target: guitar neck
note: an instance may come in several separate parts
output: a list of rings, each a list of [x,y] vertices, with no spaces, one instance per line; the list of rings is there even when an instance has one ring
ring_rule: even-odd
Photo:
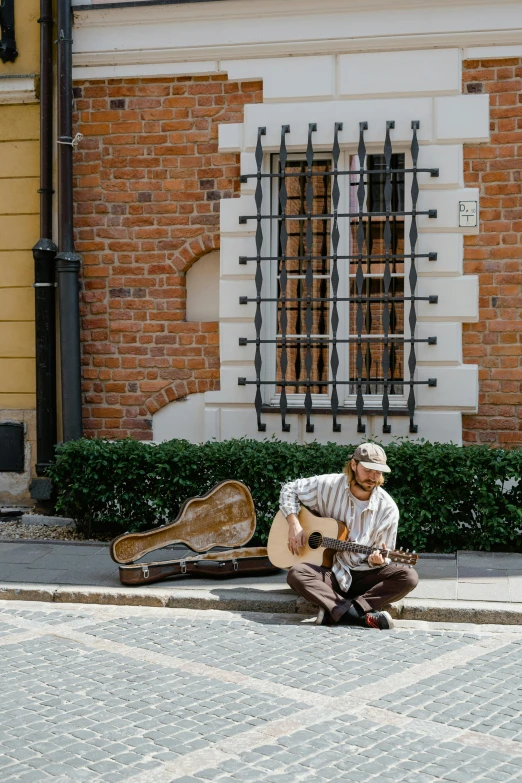
[[[375,551],[376,547],[371,547],[362,545],[355,542],[346,542],[323,536],[322,539],[322,546],[328,549],[332,549],[338,551],[350,551],[368,555]],[[386,558],[389,554],[389,550],[383,550],[379,549],[379,552],[383,554]]]
[[[375,546],[371,547],[362,545],[356,542],[347,542],[324,536],[321,536],[321,545],[327,549],[339,551],[350,551],[365,555],[369,555],[376,550],[386,558],[390,558],[393,562],[400,563],[405,563],[411,566],[417,564],[418,556],[415,552],[410,553],[409,551],[381,549]]]

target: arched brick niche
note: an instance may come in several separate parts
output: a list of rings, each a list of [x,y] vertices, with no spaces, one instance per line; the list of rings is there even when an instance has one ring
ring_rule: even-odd
[[[219,297],[220,263],[219,251],[213,251],[199,259],[186,273],[186,318],[187,322],[200,321],[219,321]]]

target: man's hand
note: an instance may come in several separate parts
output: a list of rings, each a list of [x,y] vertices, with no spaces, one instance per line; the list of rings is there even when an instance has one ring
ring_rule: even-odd
[[[374,550],[368,557],[368,561],[371,566],[380,566],[385,564],[385,558],[382,552],[378,550]],[[386,549],[386,543],[382,541],[381,546],[382,550]]]
[[[298,517],[294,514],[290,514],[287,518],[287,520],[289,527],[288,548],[291,553],[297,555],[299,554],[299,550],[306,544],[307,538],[306,534],[300,525]]]

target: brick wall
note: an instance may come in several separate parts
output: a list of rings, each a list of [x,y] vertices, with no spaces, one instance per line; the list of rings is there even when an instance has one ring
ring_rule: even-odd
[[[480,282],[479,323],[463,325],[464,361],[479,364],[479,410],[477,416],[465,416],[463,422],[463,438],[466,443],[489,443],[508,447],[522,445],[522,203],[522,59],[468,61],[463,64],[464,93],[490,93],[491,141],[482,145],[464,146],[465,185],[480,187],[481,198],[480,231],[478,235],[465,238],[464,268],[466,273],[479,275]]]
[[[168,402],[188,394],[218,388],[219,378],[218,323],[185,322],[185,272],[200,256],[219,246],[219,199],[233,197],[238,189],[239,156],[217,153],[217,125],[224,122],[242,122],[244,103],[262,101],[261,82],[234,83],[221,76],[77,82],[75,88],[76,127],[85,137],[75,155],[75,219],[77,248],[83,258],[82,324],[85,433],[115,438],[131,435],[140,439],[151,439],[151,415]],[[463,417],[464,441],[513,446],[522,444],[522,252],[519,247],[522,231],[522,59],[464,62],[464,93],[489,92],[491,103],[491,143],[465,146],[465,183],[481,189],[481,222],[479,235],[465,238],[465,272],[480,275],[480,322],[463,326],[464,360],[480,365],[479,415]]]
[[[243,122],[243,104],[262,101],[261,82],[234,83],[221,76],[156,79],[130,79],[75,83],[75,128],[85,135],[74,160],[76,248],[83,258],[82,323],[82,349],[85,434],[117,438],[129,435],[142,440],[152,439],[151,415],[169,402],[195,392],[219,388],[219,339],[217,322],[185,322],[185,272],[198,258],[219,246],[219,199],[233,197],[238,189],[239,162],[238,155],[218,153],[218,123]]]

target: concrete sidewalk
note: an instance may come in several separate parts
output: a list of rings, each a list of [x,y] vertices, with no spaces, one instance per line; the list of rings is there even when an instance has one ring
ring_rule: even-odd
[[[294,594],[286,584],[286,571],[263,578],[242,577],[225,580],[194,579],[185,577],[138,588],[121,587],[117,566],[110,558],[107,545],[70,542],[21,541],[0,543],[0,599],[19,599],[62,602],[220,609],[243,611],[307,613],[314,609]],[[402,619],[441,621],[522,624],[522,555],[513,553],[491,553],[462,551],[454,555],[420,555],[418,567],[420,584],[405,600],[394,607],[394,613]],[[189,551],[177,547],[154,552],[145,559],[162,560],[180,558]]]

